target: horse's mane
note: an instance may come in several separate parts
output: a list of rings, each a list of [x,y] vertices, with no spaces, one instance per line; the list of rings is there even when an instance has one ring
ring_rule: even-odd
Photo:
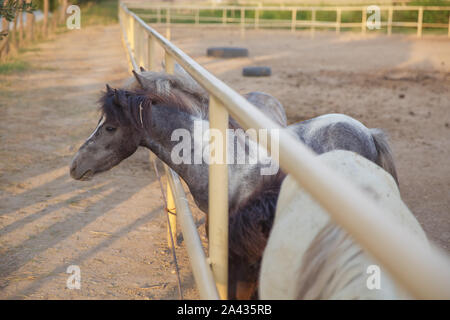
[[[355,243],[347,232],[333,222],[329,222],[316,236],[303,256],[303,262],[298,273],[300,279],[292,281],[297,281],[299,291],[296,299],[303,300],[332,299],[335,294],[341,292],[353,283],[360,280],[364,275],[362,265],[364,261],[363,252],[361,248]]]
[[[162,72],[155,72],[143,71],[126,81],[123,89],[109,89],[103,93],[99,100],[100,110],[103,116],[117,121],[121,124],[132,125],[136,127],[148,127],[148,121],[151,121],[148,116],[148,112],[152,105],[160,104],[170,107],[176,107],[178,111],[190,114],[197,118],[207,120],[209,112],[209,98],[207,92],[201,87],[191,78],[186,76],[181,73],[173,75]],[[230,116],[229,119],[229,127],[235,129],[240,128],[236,121]]]
[[[124,88],[132,90],[142,90],[149,91],[159,96],[164,97],[176,96],[183,104],[191,109],[189,113],[194,113],[199,115],[203,119],[207,116],[209,97],[207,92],[185,72],[178,72],[174,75],[162,72],[141,71],[126,81]]]
[[[193,110],[190,106],[185,104],[182,98],[174,94],[163,95],[155,93],[150,90],[136,90],[114,89],[108,89],[101,97],[99,100],[101,114],[108,119],[115,121],[122,125],[129,126],[133,126],[136,128],[148,128],[151,120],[149,116],[152,105],[164,105],[168,107],[172,107],[190,114],[197,115],[197,110]]]
[[[280,170],[275,176],[267,176],[268,181],[262,184],[260,188],[256,189],[248,199],[238,207],[230,210],[229,237],[229,252],[230,256],[239,258],[259,268],[264,248],[265,248],[274,219],[277,201],[282,181],[286,175]]]

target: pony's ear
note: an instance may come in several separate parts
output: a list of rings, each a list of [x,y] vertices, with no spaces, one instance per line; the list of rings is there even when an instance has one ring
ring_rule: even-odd
[[[114,89],[114,101],[117,105],[121,105],[120,103],[120,99],[118,90],[116,89]]]
[[[140,70],[141,72],[145,72],[146,71],[144,67],[140,66]]]
[[[111,87],[107,84],[106,83],[106,88],[108,93],[112,91]]]
[[[142,89],[144,89],[143,81],[141,77],[138,73],[133,70],[132,71],[132,72],[140,86],[141,86]]]

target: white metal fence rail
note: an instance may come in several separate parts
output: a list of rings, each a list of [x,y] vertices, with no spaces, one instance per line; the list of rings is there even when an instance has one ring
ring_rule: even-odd
[[[229,112],[243,128],[268,129],[268,141],[271,141],[271,129],[279,129],[279,159],[281,168],[288,173],[326,209],[332,218],[351,234],[355,240],[383,265],[398,282],[416,298],[435,299],[450,299],[450,258],[435,246],[430,248],[397,225],[390,215],[379,208],[371,199],[320,162],[309,148],[297,140],[264,115],[244,98],[207,71],[191,58],[153,29],[121,3],[119,7],[119,16],[125,45],[129,54],[130,64],[135,70],[140,64],[152,70],[156,69],[155,52],[157,44],[165,51],[165,70],[173,74],[175,60],[210,93],[210,127],[221,130],[224,137]],[[223,181],[227,181],[227,165],[210,166],[209,197],[209,236],[209,261],[206,260],[180,181],[176,174],[166,167],[167,174],[176,203],[178,216],[195,278],[202,299],[227,298],[228,248],[228,189],[224,188]]]
[[[194,25],[211,24],[215,26],[224,26],[237,25],[242,29],[251,28],[257,29],[266,27],[279,28],[289,28],[292,32],[299,28],[309,28],[312,33],[318,28],[336,29],[336,33],[340,33],[343,28],[359,28],[363,34],[367,29],[367,6],[287,6],[283,7],[265,6],[243,6],[217,5],[213,6],[204,4],[188,5],[176,5],[152,3],[140,3],[126,2],[129,7],[135,9],[150,9],[154,13],[141,13],[140,18],[151,19],[158,23],[164,23],[168,26],[190,20]],[[450,6],[392,6],[380,5],[380,12],[386,13],[386,18],[380,22],[380,28],[385,27],[387,34],[391,36],[393,27],[416,28],[416,35],[421,38],[424,28],[447,29],[450,38],[450,14],[446,23],[429,23],[423,22],[424,12],[437,11],[450,11]],[[393,21],[394,14],[401,11],[417,12],[417,21]],[[288,12],[291,19],[262,19],[262,13],[266,11],[279,12]],[[343,12],[361,12],[361,22],[342,22]],[[321,20],[317,18],[318,12],[335,12],[336,20]],[[299,12],[308,12],[311,19],[297,19]],[[230,12],[234,14],[235,12],[240,13],[238,17],[230,16]],[[214,15],[212,12],[221,12],[221,17]],[[253,17],[245,17],[249,12]],[[200,11],[204,12],[203,16]]]

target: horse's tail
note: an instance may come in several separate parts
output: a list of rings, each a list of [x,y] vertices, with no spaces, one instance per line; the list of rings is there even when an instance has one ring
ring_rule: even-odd
[[[370,129],[370,132],[374,141],[377,152],[378,153],[376,163],[384,169],[389,173],[390,173],[399,186],[399,183],[396,169],[395,167],[393,155],[389,145],[387,137],[383,130],[374,128],[376,129]]]

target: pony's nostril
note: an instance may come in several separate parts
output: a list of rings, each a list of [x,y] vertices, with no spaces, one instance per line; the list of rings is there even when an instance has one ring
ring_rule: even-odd
[[[70,164],[70,176],[73,178],[75,178],[75,172],[77,167],[75,162],[72,162],[71,166]]]

